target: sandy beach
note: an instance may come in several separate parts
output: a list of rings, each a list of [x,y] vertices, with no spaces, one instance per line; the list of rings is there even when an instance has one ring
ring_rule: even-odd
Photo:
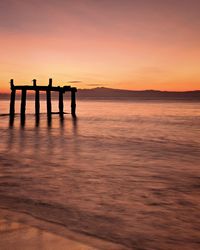
[[[66,229],[48,222],[41,221],[26,214],[18,213],[4,209],[0,209],[0,250],[14,250],[52,250],[56,249],[63,250],[87,250],[110,249],[126,249],[122,247],[111,243],[96,239],[92,239],[92,237],[84,236],[71,232]]]

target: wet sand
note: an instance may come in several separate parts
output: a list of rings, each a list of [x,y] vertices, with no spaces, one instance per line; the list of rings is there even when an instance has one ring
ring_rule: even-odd
[[[42,221],[38,219],[23,213],[18,213],[4,209],[0,209],[0,250],[25,250],[52,250],[56,249],[63,250],[88,250],[111,249],[113,250],[126,249],[121,246],[108,242],[103,241],[98,239],[93,239],[92,237],[80,235],[77,233],[72,232],[58,225],[54,225],[51,223]]]

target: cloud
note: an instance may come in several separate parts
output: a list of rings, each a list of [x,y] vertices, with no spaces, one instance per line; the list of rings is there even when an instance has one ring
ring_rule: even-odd
[[[109,84],[87,84],[87,86],[96,87],[100,87],[108,85]]]
[[[68,83],[73,83],[74,84],[78,83],[82,83],[82,81],[76,80],[71,80],[73,81],[68,81]]]

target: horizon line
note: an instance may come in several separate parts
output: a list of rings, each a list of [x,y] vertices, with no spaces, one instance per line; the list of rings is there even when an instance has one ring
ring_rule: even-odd
[[[151,89],[127,89],[117,88],[113,88],[101,86],[102,87],[86,88],[80,88],[76,87],[78,91],[79,90],[87,90],[85,91],[90,90],[102,89],[113,90],[123,91],[140,92],[151,91],[158,92],[172,92],[179,93],[192,92],[196,92],[200,91],[200,89],[186,90],[167,90]],[[9,94],[10,94],[10,91],[1,91],[0,89],[0,95]],[[18,85],[21,86],[26,86],[24,85]],[[39,84],[38,86],[40,86]]]

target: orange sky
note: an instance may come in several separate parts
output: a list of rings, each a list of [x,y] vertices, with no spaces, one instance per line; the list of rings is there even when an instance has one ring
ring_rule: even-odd
[[[31,84],[31,80],[36,78],[40,84],[47,84],[49,76],[53,78],[56,85],[69,84],[81,88],[89,88],[101,86],[115,88],[134,89],[187,90],[193,90],[200,89],[200,14],[200,0],[103,0],[99,1],[91,0],[48,0],[44,1],[34,0],[0,0],[0,92],[9,90],[9,78],[14,78],[17,84]]]

